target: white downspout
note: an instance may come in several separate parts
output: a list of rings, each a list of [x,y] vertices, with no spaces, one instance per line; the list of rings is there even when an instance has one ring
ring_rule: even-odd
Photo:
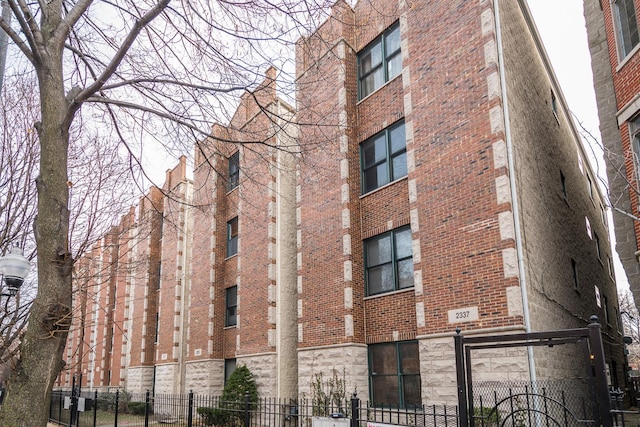
[[[522,298],[524,326],[527,333],[531,332],[531,326],[529,309],[528,304],[528,293],[523,251],[523,245],[519,218],[520,218],[518,198],[516,183],[513,149],[513,143],[511,135],[509,111],[507,94],[506,75],[504,65],[502,38],[499,5],[499,0],[494,0],[494,9],[497,45],[503,107],[504,121],[510,186],[512,199],[512,208],[514,220],[516,246],[518,261],[518,268]],[[533,351],[532,347],[528,345],[527,350],[530,378],[532,382],[536,381],[535,363]]]

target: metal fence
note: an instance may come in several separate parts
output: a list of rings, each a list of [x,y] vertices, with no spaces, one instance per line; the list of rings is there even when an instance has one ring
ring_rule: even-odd
[[[76,396],[70,391],[55,391],[52,396],[50,421],[64,426],[85,427],[116,427],[121,426],[136,427],[159,426],[163,425],[182,427],[343,427],[383,427],[376,424],[424,427],[458,427],[458,412],[456,406],[426,406],[407,409],[396,407],[374,407],[356,397],[339,401],[323,402],[304,400],[261,398],[252,403],[247,395],[243,402],[224,401],[217,397],[198,395],[191,392],[185,395],[174,395],[130,394],[125,392],[107,393],[81,393]]]

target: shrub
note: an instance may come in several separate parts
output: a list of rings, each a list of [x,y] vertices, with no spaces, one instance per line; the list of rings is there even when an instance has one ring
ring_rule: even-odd
[[[257,385],[250,370],[245,366],[241,366],[236,368],[228,379],[219,402],[219,406],[215,408],[209,407],[197,407],[197,413],[199,414],[206,426],[228,427],[238,425],[242,425],[245,407],[245,396],[249,395],[250,408],[255,408],[258,400]]]
[[[144,415],[145,413],[145,402],[129,402],[128,405],[128,413],[135,415]],[[153,413],[153,409],[150,405],[149,411],[149,415]]]
[[[99,394],[96,404],[98,410],[110,412],[115,412],[116,397],[116,393],[105,392]],[[118,401],[119,411],[126,413],[129,402],[131,398],[131,394],[125,391],[120,391],[118,395]]]
[[[228,411],[220,408],[202,407],[198,407],[196,411],[202,419],[204,424],[208,427],[213,426],[223,426],[228,424],[230,420],[229,413]]]
[[[500,417],[497,408],[489,407],[475,407],[473,411],[474,421],[474,426],[497,426],[500,421]]]

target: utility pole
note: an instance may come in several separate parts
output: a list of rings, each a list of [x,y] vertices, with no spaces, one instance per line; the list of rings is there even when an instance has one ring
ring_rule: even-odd
[[[5,72],[8,46],[8,36],[6,32],[0,29],[0,95],[2,91]],[[11,22],[12,12],[7,1],[1,0],[2,20],[8,24]]]

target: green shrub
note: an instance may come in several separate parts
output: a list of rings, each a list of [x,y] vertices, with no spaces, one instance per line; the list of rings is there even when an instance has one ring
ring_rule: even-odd
[[[128,412],[129,414],[138,415],[144,415],[145,413],[145,406],[146,406],[145,402],[129,402],[128,405]],[[151,405],[149,408],[149,414],[153,414],[153,409]]]
[[[218,407],[198,407],[197,411],[206,426],[229,427],[242,425],[244,416],[245,404],[245,396],[249,395],[250,408],[255,408],[258,401],[257,385],[250,370],[245,366],[239,366],[233,372],[227,381],[220,399]]]
[[[98,410],[110,412],[115,412],[116,393],[106,392],[99,394],[96,404]],[[119,412],[126,412],[131,398],[131,394],[125,391],[120,391],[118,397]]]
[[[204,424],[208,427],[213,426],[224,426],[229,424],[230,418],[229,413],[227,410],[219,408],[203,407],[198,407],[196,411],[202,419]]]
[[[474,421],[474,426],[497,426],[500,421],[500,417],[497,408],[489,407],[475,407],[473,411]]]
[[[238,366],[233,372],[229,378],[224,388],[221,400],[224,402],[240,402],[244,403],[245,399],[245,395],[249,394],[249,400],[252,404],[258,402],[257,385],[250,370],[245,366]]]

